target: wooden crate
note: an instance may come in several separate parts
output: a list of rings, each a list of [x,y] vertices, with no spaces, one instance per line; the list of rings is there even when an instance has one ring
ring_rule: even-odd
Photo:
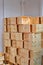
[[[17,17],[17,24],[39,24],[39,17],[29,17],[23,16],[25,17]]]
[[[23,36],[23,40],[26,40],[31,41],[32,39],[32,34],[30,33],[24,33]]]
[[[16,24],[16,17],[12,17],[11,19],[10,17],[10,24],[14,24],[12,25]]]
[[[33,65],[41,65],[41,52],[32,52],[31,55],[33,54],[32,59],[30,59],[30,65],[33,63]]]
[[[32,33],[32,40],[33,42],[37,41],[41,41],[41,33]]]
[[[4,47],[11,47],[11,40],[9,38],[8,40],[4,40]]]
[[[12,41],[12,47],[17,48],[23,48],[23,41],[17,40],[19,41],[15,40],[17,41],[13,40]]]
[[[15,25],[7,25],[7,32],[17,32],[17,25],[13,24]]]
[[[4,32],[4,37],[2,38],[6,39],[10,39],[10,33],[8,32]]]
[[[35,52],[37,51],[30,50],[30,60],[34,58],[40,57],[39,58],[41,57],[41,51]]]
[[[39,24],[39,17],[33,17],[33,24]]]
[[[16,41],[16,48],[23,48],[24,44],[23,46],[23,41]]]
[[[35,35],[35,39],[38,41],[41,41],[41,33],[36,33]]]
[[[40,59],[36,59],[35,61],[35,59],[31,59],[30,61],[30,65],[41,65],[41,60]]]
[[[6,18],[7,24],[7,25],[10,24],[16,24],[16,17],[8,17],[10,18]]]
[[[36,27],[36,32],[43,32],[43,24],[37,24]]]
[[[34,41],[36,42],[32,42],[32,50],[37,52],[38,51],[42,50],[41,49],[41,41]]]
[[[32,49],[32,42],[30,41],[24,41],[24,48],[30,50]]]
[[[38,33],[34,34],[33,32],[32,37],[32,49],[35,51],[40,51],[41,49],[41,33]]]
[[[28,50],[21,48],[22,49],[18,49],[18,55],[24,58],[29,59],[29,50]]]
[[[17,25],[10,25],[11,27],[11,32],[17,32]]]
[[[40,24],[37,24],[36,27],[36,32],[41,32],[41,28]]]
[[[10,56],[11,54],[14,58],[17,54],[17,52],[16,48],[12,47],[10,47]]]
[[[24,16],[22,17],[17,17],[17,24],[33,24],[33,18],[31,17]]]
[[[22,33],[11,33],[11,40],[22,40]]]
[[[30,25],[26,24],[28,25],[24,24],[20,24],[22,25],[18,25],[18,27],[19,31],[17,32],[26,32],[24,33],[28,32],[26,33],[30,32]]]
[[[35,32],[43,32],[43,24],[33,24],[32,26],[32,30],[33,34]]]
[[[30,65],[29,62],[29,60],[25,58],[22,57],[21,60],[21,65]]]

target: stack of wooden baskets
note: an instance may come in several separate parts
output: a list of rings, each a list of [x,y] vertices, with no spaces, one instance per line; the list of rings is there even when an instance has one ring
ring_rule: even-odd
[[[43,47],[43,17],[28,17],[24,16],[22,17],[16,17],[8,18],[4,18],[4,35],[3,40],[4,38],[4,49],[5,61],[6,61],[11,64],[16,65],[41,65],[41,50]]]

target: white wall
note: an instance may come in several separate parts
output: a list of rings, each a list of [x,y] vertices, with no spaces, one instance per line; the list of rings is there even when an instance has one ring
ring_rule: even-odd
[[[40,11],[40,16],[43,16],[43,0],[41,0]]]
[[[26,2],[24,8],[25,15],[32,16],[40,16],[40,0],[26,0]]]
[[[40,14],[40,0],[23,0],[25,1],[24,6],[22,9],[20,3],[21,0],[3,0],[5,1],[4,4],[4,13],[5,15],[3,16],[7,17],[18,16],[24,15],[31,16],[39,16]],[[21,11],[21,10],[23,9],[23,15]]]
[[[4,16],[6,17],[19,16],[20,16],[21,12],[20,14],[20,0],[4,0]]]
[[[3,0],[0,0],[0,52],[4,51],[3,50],[3,43],[2,39],[3,29]]]

